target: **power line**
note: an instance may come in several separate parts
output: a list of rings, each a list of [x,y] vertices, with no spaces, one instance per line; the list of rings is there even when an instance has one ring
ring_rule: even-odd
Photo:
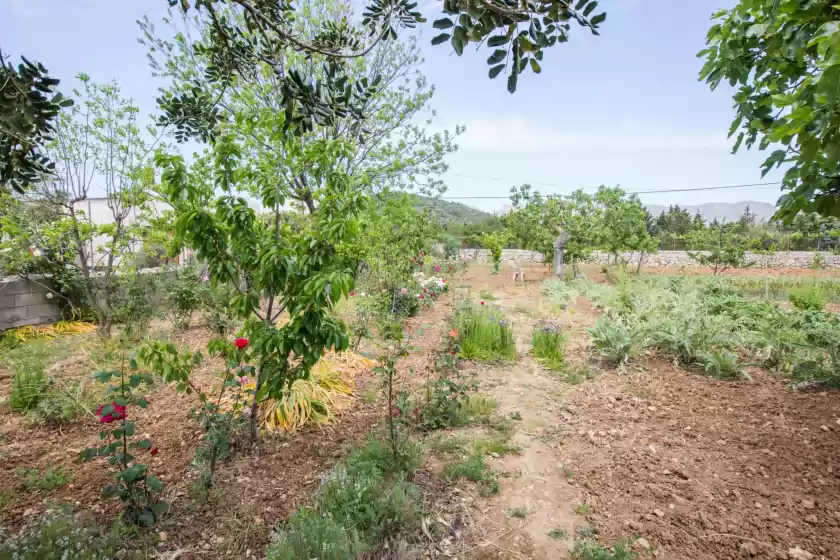
[[[766,182],[762,183],[743,184],[733,185],[722,185],[720,186],[674,189],[650,190],[646,191],[628,191],[627,194],[650,194],[667,193],[688,192],[720,190],[758,187],[758,188],[781,185],[783,182]],[[440,198],[452,200],[481,199],[510,199],[509,195],[505,196],[443,196]],[[559,184],[551,184],[543,183],[542,186],[554,186],[559,187]],[[538,183],[525,183],[527,184],[538,185]],[[488,180],[496,180],[489,177]]]

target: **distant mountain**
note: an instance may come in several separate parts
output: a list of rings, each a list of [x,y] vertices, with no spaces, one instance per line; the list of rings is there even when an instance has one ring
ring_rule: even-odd
[[[454,222],[461,224],[476,224],[482,222],[493,215],[486,212],[458,202],[454,202],[436,198],[416,195],[416,201],[415,206],[420,209],[427,208],[436,216],[442,224],[446,224]]]
[[[751,212],[755,214],[760,221],[767,221],[776,212],[776,207],[772,204],[764,202],[752,201],[742,201],[734,203],[709,203],[698,205],[680,205],[681,208],[685,208],[693,215],[698,211],[707,222],[716,219],[720,221],[733,222],[738,220],[743,213],[746,207],[749,206]],[[655,217],[660,215],[663,211],[667,211],[668,206],[658,205],[646,205],[649,212]]]

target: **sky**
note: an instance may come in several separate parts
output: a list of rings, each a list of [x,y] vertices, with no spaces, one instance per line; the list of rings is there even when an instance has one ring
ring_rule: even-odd
[[[515,95],[507,93],[505,76],[490,81],[485,60],[491,51],[468,46],[461,58],[447,45],[432,47],[428,41],[438,32],[428,23],[420,28],[424,72],[436,89],[432,105],[436,112],[435,129],[466,125],[466,132],[457,138],[458,151],[448,156],[449,171],[442,177],[449,188],[444,197],[507,196],[512,186],[528,183],[543,193],[567,193],[578,188],[594,191],[599,185],[618,185],[630,192],[746,184],[780,180],[779,171],[761,178],[760,165],[767,153],[743,150],[733,156],[727,133],[734,114],[730,89],[723,85],[713,92],[696,78],[703,62],[695,56],[703,47],[712,12],[734,5],[735,0],[601,0],[598,6],[609,14],[598,37],[573,26],[570,42],[546,50],[541,75],[522,74]],[[122,89],[147,115],[153,113],[160,80],[151,76],[136,20],[145,15],[158,22],[168,8],[165,0],[0,0],[0,48],[5,53],[41,61],[66,88],[80,71],[89,74],[94,82],[116,80]],[[780,193],[777,185],[723,190],[639,195],[646,204],[688,204],[753,200],[775,203]],[[499,209],[508,201],[496,199],[461,199],[465,203],[490,211]],[[438,17],[439,2],[427,0],[420,7],[430,22]]]

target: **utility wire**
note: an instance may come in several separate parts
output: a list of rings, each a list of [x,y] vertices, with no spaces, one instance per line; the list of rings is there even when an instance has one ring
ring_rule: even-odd
[[[677,189],[647,190],[649,191],[628,191],[627,194],[649,194],[666,193],[689,192],[718,190],[735,189],[741,188],[779,186],[783,182],[765,182],[759,183],[705,187]],[[443,196],[440,198],[451,200],[478,199],[510,199],[509,195],[504,196]],[[557,184],[542,183],[543,186],[562,186]],[[485,180],[502,180],[498,179],[488,178]],[[528,184],[536,185],[539,183],[525,183]]]

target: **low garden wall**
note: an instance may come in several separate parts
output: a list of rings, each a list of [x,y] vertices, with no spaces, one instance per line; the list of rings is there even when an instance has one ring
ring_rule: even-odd
[[[840,256],[829,252],[789,251],[787,252],[776,252],[768,254],[746,252],[745,259],[753,266],[764,268],[791,269],[807,269],[813,267],[816,254],[821,256],[823,268],[840,268]],[[656,268],[675,268],[700,266],[690,258],[686,251],[662,251],[644,255],[643,267]],[[545,257],[539,252],[517,249],[505,249],[502,253],[502,262],[523,264],[542,263]],[[490,261],[490,252],[486,249],[461,249],[461,259],[467,260]],[[612,259],[612,255],[601,251],[594,251],[587,262],[598,264],[606,264],[608,259]],[[619,254],[619,258],[634,267],[638,264],[639,252]]]
[[[57,299],[51,292],[52,282],[49,278],[35,277],[31,280],[16,278],[8,278],[0,279],[0,331],[7,329],[21,326],[51,323],[61,319],[61,310]]]

